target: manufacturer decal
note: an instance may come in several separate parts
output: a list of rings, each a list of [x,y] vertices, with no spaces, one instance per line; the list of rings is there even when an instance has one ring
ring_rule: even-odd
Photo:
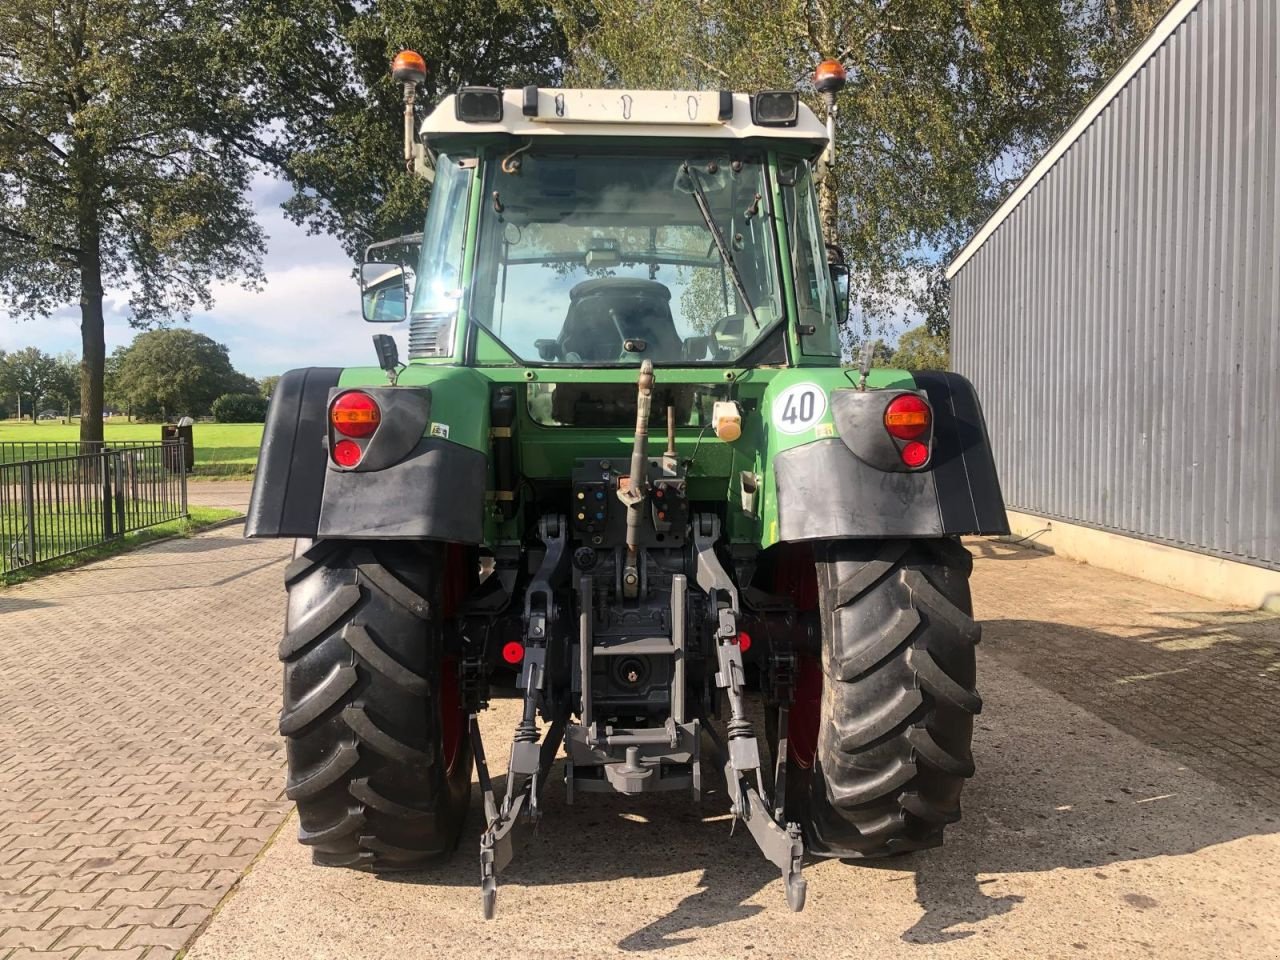
[[[826,392],[814,383],[805,382],[792,385],[783,390],[774,401],[772,407],[772,418],[775,429],[784,434],[796,435],[813,428],[824,416],[827,406]]]
[[[436,437],[446,439],[449,437],[450,427],[446,424],[432,422],[430,426],[430,435]]]

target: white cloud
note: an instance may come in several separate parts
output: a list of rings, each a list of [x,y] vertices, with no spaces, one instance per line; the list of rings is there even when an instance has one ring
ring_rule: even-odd
[[[374,332],[390,332],[397,336],[403,358],[408,350],[403,325],[368,325],[361,319],[358,288],[351,271],[353,265],[336,240],[327,236],[311,236],[285,218],[279,206],[290,194],[287,184],[261,173],[252,182],[250,198],[269,243],[263,264],[267,280],[260,291],[249,291],[233,283],[214,285],[214,309],[193,314],[189,327],[227,345],[233,363],[240,371],[256,376],[280,373],[295,367],[313,365],[370,365],[376,363],[369,336]],[[74,304],[58,309],[49,319],[20,322],[0,310],[0,350],[15,350],[32,344],[49,353],[80,352],[79,307]],[[127,293],[109,290],[104,306],[107,353],[130,342],[137,332],[128,322]]]
[[[376,364],[370,338],[374,332],[398,332],[402,357],[408,351],[402,325],[367,325],[361,317],[358,286],[345,265],[294,266],[269,273],[267,285],[260,291],[249,291],[233,285],[221,286],[215,291],[216,307],[212,312],[193,317],[192,325],[227,345],[234,363],[244,372],[259,376],[311,365],[351,366]]]

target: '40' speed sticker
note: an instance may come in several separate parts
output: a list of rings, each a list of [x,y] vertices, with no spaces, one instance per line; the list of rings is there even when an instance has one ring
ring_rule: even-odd
[[[792,385],[783,390],[775,400],[772,407],[772,418],[774,426],[779,432],[790,435],[798,434],[813,428],[825,415],[827,402],[825,392],[815,384],[806,382]]]

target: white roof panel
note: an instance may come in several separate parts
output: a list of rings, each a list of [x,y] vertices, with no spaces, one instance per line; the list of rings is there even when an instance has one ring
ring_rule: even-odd
[[[759,126],[752,123],[749,94],[732,93],[732,116],[726,120],[719,119],[719,91],[654,91],[648,90],[539,88],[537,116],[524,115],[522,89],[503,90],[503,119],[496,123],[465,122],[457,119],[454,94],[443,98],[419,128],[427,142],[446,136],[503,132],[518,136],[543,137],[566,136],[703,138],[725,140],[760,138],[800,141],[821,148],[828,142],[825,126],[803,102],[794,127]]]

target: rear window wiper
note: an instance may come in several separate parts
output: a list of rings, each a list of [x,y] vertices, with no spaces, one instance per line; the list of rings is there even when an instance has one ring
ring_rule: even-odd
[[[688,177],[695,202],[704,221],[712,236],[713,240],[722,260],[727,268],[739,297],[749,314],[756,329],[760,330],[760,323],[746,291],[744,282],[723,235],[715,221],[713,214],[697,173],[691,164],[687,161],[682,164],[682,172]]]

